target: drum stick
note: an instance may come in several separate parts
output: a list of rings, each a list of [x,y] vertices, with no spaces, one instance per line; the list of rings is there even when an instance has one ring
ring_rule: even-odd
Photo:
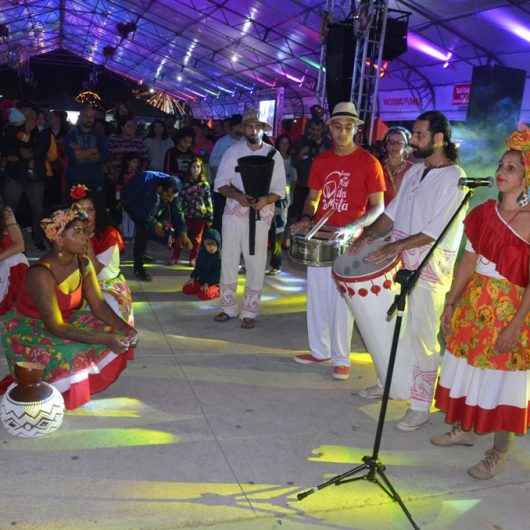
[[[306,234],[305,239],[307,241],[311,240],[313,237],[335,212],[335,210],[334,209],[330,209],[314,226],[310,231]]]

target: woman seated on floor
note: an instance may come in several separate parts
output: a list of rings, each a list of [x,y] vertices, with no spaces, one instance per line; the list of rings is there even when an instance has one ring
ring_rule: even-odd
[[[78,205],[87,215],[87,227],[90,243],[87,247],[87,256],[94,266],[104,299],[113,311],[121,318],[132,326],[134,325],[133,302],[131,291],[120,269],[120,252],[124,250],[124,243],[123,238],[119,230],[111,224],[108,213],[104,208],[97,212],[96,206],[98,202],[93,200],[90,194],[90,190],[84,185],[79,184],[72,187],[70,191],[70,197],[74,204]]]
[[[52,246],[52,250],[29,269],[17,300],[16,310],[6,314],[0,321],[3,348],[12,374],[16,362],[25,361],[38,362],[45,366],[44,379],[52,384],[62,393],[68,410],[78,407],[91,400],[92,394],[102,391],[115,381],[133,356],[133,347],[137,338],[137,331],[116,315],[105,301],[101,292],[94,267],[84,255],[88,244],[86,221],[87,215],[76,204],[69,208],[55,210],[49,217],[42,220],[41,225],[48,240]],[[90,311],[81,311],[84,300],[88,303]]]
[[[25,248],[23,236],[20,228],[11,209],[3,206],[0,200],[0,316],[9,311],[15,304],[16,296],[19,291],[28,267],[28,262],[24,252]]]

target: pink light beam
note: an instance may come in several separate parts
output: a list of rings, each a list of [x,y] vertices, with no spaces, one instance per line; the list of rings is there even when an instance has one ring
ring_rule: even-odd
[[[446,63],[453,57],[453,53],[441,49],[431,42],[417,34],[409,32],[407,36],[408,45],[412,48],[420,52]]]

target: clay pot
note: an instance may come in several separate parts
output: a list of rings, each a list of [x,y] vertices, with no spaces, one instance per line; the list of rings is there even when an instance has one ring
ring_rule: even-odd
[[[42,380],[45,367],[41,364],[28,362],[20,362],[15,365],[15,377],[17,381],[8,388],[0,403],[0,420],[9,433],[17,437],[34,438],[44,436],[57,430],[62,424],[64,413],[64,401],[61,394],[56,388]]]
[[[15,364],[14,375],[18,385],[12,390],[10,394],[13,399],[19,402],[30,402],[41,401],[49,397],[53,391],[52,387],[48,384],[42,381],[42,377],[44,372],[45,366],[39,363],[25,362],[19,362]]]

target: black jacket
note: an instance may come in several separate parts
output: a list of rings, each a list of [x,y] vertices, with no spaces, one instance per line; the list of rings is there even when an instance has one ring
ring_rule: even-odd
[[[220,280],[221,266],[221,257],[220,253],[221,247],[221,238],[219,232],[213,229],[209,229],[204,232],[203,239],[203,243],[201,246],[194,271],[192,272],[191,277],[202,284],[214,285],[219,284]],[[215,254],[211,254],[205,249],[204,242],[207,238],[216,241],[217,245],[217,251]]]

